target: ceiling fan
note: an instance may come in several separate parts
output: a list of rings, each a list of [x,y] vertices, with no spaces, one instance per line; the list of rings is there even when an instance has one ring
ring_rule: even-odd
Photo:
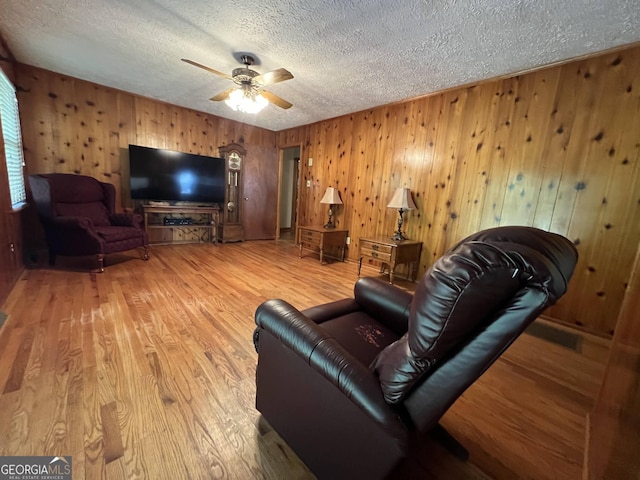
[[[240,57],[244,66],[233,70],[231,75],[226,74],[188,59],[180,59],[185,62],[214,74],[233,81],[237,85],[214,96],[209,100],[216,101],[221,101],[225,100],[229,103],[230,98],[235,96],[244,98],[256,102],[260,96],[267,101],[281,108],[286,109],[293,107],[291,103],[276,95],[263,89],[263,87],[291,79],[294,77],[288,70],[281,68],[262,74],[248,67],[254,64],[254,58],[249,55],[243,55]]]

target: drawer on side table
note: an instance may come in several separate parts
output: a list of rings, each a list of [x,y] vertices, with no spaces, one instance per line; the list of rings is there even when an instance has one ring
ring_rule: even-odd
[[[311,248],[313,246],[319,247],[320,243],[321,234],[319,232],[308,230],[300,229],[300,237],[299,241],[307,248]]]
[[[383,262],[387,262],[387,263],[391,261],[392,248],[391,246],[377,243],[367,240],[360,240],[360,249],[361,255],[368,257],[374,258]]]
[[[421,253],[422,243],[418,241],[405,240],[401,241],[397,241],[393,240],[388,237],[381,236],[373,238],[359,238],[358,271],[358,277],[360,274],[362,263],[365,258],[374,260],[382,264],[381,273],[383,272],[385,264],[389,267],[389,282],[393,284],[396,267],[402,264],[408,264],[409,268],[409,278],[414,282]]]
[[[346,241],[348,234],[348,230],[331,229],[327,229],[321,226],[300,226],[298,229],[298,241],[300,248],[300,256],[301,258],[303,249],[307,249],[319,253],[321,263],[324,263],[325,258],[332,258],[344,261],[346,245]]]

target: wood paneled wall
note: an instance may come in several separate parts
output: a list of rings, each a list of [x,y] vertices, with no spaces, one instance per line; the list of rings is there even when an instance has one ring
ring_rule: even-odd
[[[132,144],[214,156],[219,156],[218,146],[234,143],[243,144],[248,151],[247,162],[260,161],[259,157],[251,155],[252,150],[257,151],[265,145],[275,151],[276,134],[270,131],[196,111],[160,102],[30,66],[17,64],[17,77],[27,168],[29,173],[74,173],[88,175],[114,184],[118,192],[118,208],[128,206],[128,145]],[[274,202],[278,191],[274,185]],[[277,172],[277,160],[273,167]]]
[[[459,239],[480,229],[505,225],[530,225],[563,234],[575,242],[581,256],[567,295],[547,313],[555,319],[606,336],[612,335],[640,234],[640,46],[629,49],[523,75],[356,113],[302,127],[279,132],[279,146],[303,145],[299,225],[324,223],[327,207],[318,203],[327,186],[339,187],[344,204],[336,210],[338,226],[350,229],[351,242],[348,259],[357,259],[358,237],[393,233],[398,213],[385,207],[396,187],[410,186],[418,209],[405,216],[407,236],[424,242],[420,273]],[[311,180],[311,188],[305,188],[306,180]]]
[[[250,157],[252,144],[261,155],[278,146],[302,145],[302,184],[298,224],[323,224],[327,207],[318,203],[327,186],[338,186],[345,204],[335,212],[339,225],[349,229],[352,240],[347,257],[356,260],[359,237],[394,232],[398,213],[385,207],[396,186],[411,187],[418,209],[405,215],[406,234],[425,243],[420,267],[421,273],[457,240],[477,230],[502,225],[531,225],[564,234],[577,243],[581,258],[567,295],[548,314],[557,320],[609,337],[613,332],[640,232],[640,141],[640,48],[637,47],[504,80],[489,82],[275,133],[255,127],[155,101],[28,66],[18,65],[16,74],[29,172],[78,172],[113,182],[127,199],[122,160],[129,143],[214,155],[220,145],[233,142],[245,144]],[[269,196],[276,195],[277,185],[268,185]],[[275,201],[264,202],[275,209]],[[311,168],[306,159],[314,158]]]
[[[638,312],[640,308],[640,247],[629,280],[629,287],[622,305],[611,347],[603,381],[592,412],[589,417],[583,479],[587,480],[640,478],[640,458],[637,453],[640,446],[640,361],[640,322],[638,322]]]
[[[4,301],[23,269],[22,252],[22,229],[21,212],[13,212],[8,185],[8,177],[5,158],[4,141],[0,127],[0,304]],[[12,60],[12,56],[0,37],[0,67],[10,81],[15,82],[14,64]]]

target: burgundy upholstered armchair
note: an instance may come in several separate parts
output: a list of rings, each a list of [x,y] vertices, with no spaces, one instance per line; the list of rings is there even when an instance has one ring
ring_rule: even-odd
[[[270,424],[318,477],[327,479],[384,478],[403,460],[418,453],[426,435],[435,433],[460,457],[466,459],[467,451],[438,424],[439,420],[460,395],[481,375],[545,308],[558,300],[565,292],[577,260],[577,251],[569,240],[559,235],[528,227],[501,227],[476,233],[457,244],[430,267],[416,287],[414,295],[374,278],[362,278],[355,283],[354,297],[300,311],[282,300],[269,300],[257,308],[254,340],[258,354],[256,407]]]
[[[115,213],[115,188],[112,184],[99,181],[93,177],[71,174],[54,173],[28,176],[31,193],[44,229],[49,251],[49,262],[53,265],[58,255],[71,256],[97,255],[99,272],[104,270],[104,256],[110,253],[121,252],[143,247],[143,259],[148,260],[148,237],[141,225],[143,219],[139,214]]]

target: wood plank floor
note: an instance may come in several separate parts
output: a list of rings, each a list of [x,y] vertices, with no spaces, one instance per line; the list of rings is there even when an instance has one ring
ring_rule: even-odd
[[[299,259],[297,247],[287,241],[263,241],[222,245],[188,245],[153,247],[148,263],[138,259],[135,253],[107,256],[104,274],[86,273],[93,265],[85,259],[60,259],[58,267],[27,270],[1,308],[9,316],[0,334],[0,455],[73,455],[74,480],[107,478],[192,479],[312,478],[311,474],[254,409],[256,355],[252,342],[254,310],[263,300],[281,297],[301,309],[351,295],[356,276],[356,264],[336,262],[321,266],[313,253]],[[470,462],[461,463],[436,445],[423,462],[422,478],[580,479],[583,457],[585,417],[592,407],[604,367],[600,360],[524,334],[457,402],[443,418],[442,424],[470,450]],[[363,269],[364,274],[377,275],[374,269]]]

